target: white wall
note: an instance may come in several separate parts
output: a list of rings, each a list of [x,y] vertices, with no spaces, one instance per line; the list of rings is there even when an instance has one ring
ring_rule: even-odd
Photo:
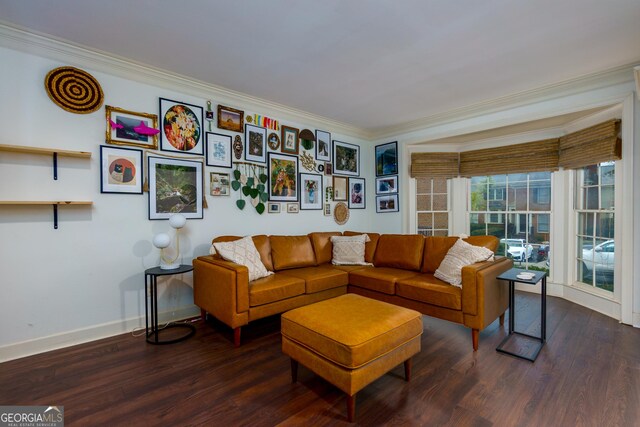
[[[60,158],[57,182],[53,178],[50,157],[0,152],[0,200],[93,200],[93,207],[61,207],[59,211],[59,230],[53,230],[52,207],[0,207],[0,258],[2,262],[2,297],[0,301],[0,361],[77,342],[126,331],[135,326],[144,326],[144,270],[159,264],[159,251],[150,243],[154,233],[172,231],[166,221],[148,221],[148,195],[100,194],[99,147],[105,140],[105,108],[88,115],[69,114],[49,100],[43,85],[45,74],[53,68],[70,64],[0,47],[2,74],[0,81],[0,144],[46,147],[92,152],[91,160]],[[285,203],[280,214],[257,214],[249,204],[241,212],[235,205],[237,192],[228,197],[208,197],[203,220],[189,220],[181,235],[182,263],[189,264],[193,258],[207,253],[212,237],[224,234],[305,234],[312,231],[347,230],[371,230],[375,224],[373,147],[360,138],[336,132],[332,124],[316,119],[313,126],[303,121],[283,120],[284,124],[300,128],[321,129],[332,133],[332,138],[360,145],[361,177],[367,178],[367,210],[351,210],[348,223],[340,227],[321,211],[301,211],[297,214],[287,214]],[[159,96],[205,107],[207,99],[230,106],[245,109],[243,101],[219,100],[214,91],[195,96],[101,72],[87,63],[82,67],[99,81],[104,91],[106,104],[135,111],[157,113]],[[193,304],[191,274],[172,277],[168,286],[160,286],[160,310],[177,317],[200,313]],[[278,111],[247,109],[246,114],[256,113],[282,120]],[[231,172],[231,170],[205,167],[205,193],[209,191],[208,176],[210,171]]]

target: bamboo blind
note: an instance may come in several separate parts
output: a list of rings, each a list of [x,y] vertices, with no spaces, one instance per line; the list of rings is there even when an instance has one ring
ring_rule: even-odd
[[[621,152],[621,141],[618,137],[620,129],[620,120],[614,119],[564,136],[560,138],[559,153],[559,166],[566,168],[575,169],[607,161],[622,159]]]
[[[502,174],[547,171],[553,171],[558,169],[558,155],[559,139],[551,139],[494,148],[469,151],[460,153],[460,175],[466,177]]]
[[[410,173],[412,178],[433,178],[437,177],[446,178],[450,178],[457,177],[459,168],[459,153],[443,152],[439,153],[411,153],[411,169]]]

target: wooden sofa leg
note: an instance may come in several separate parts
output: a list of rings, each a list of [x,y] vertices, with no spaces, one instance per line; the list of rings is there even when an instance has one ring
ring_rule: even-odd
[[[296,383],[297,381],[298,365],[298,361],[297,361],[292,358],[291,359],[291,373],[292,383]]]
[[[499,325],[502,326],[504,325],[505,317],[505,313],[502,313],[499,318]]]
[[[347,414],[348,422],[352,423],[355,419],[355,411],[356,399],[356,395],[354,394],[353,396],[349,395],[347,395]]]
[[[241,327],[238,327],[234,328],[234,347],[239,347],[241,342]]]
[[[200,311],[200,317],[203,322],[206,322],[207,316],[206,310],[202,309]]]
[[[473,346],[473,350],[476,351],[478,350],[479,332],[479,330],[477,329],[472,329],[472,336]]]
[[[411,365],[412,367],[411,361],[411,357],[404,362],[405,379],[408,383],[410,381],[411,377]]]

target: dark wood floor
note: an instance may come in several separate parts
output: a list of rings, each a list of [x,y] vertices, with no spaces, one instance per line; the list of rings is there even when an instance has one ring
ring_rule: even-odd
[[[0,405],[64,405],[66,425],[207,425],[211,426],[346,425],[346,399],[341,392],[301,366],[297,384],[290,384],[290,360],[280,352],[279,317],[272,317],[243,328],[244,344],[238,349],[232,348],[232,331],[215,321],[197,322],[197,334],[185,342],[164,346],[146,345],[144,338],[123,335],[0,364]],[[358,393],[356,419],[360,425],[553,426],[640,426],[640,330],[622,325],[612,319],[561,299],[549,297],[548,302],[548,341],[534,364],[497,353],[495,348],[507,332],[496,322],[480,334],[480,351],[471,352],[471,337],[468,328],[425,316],[421,353],[413,358],[412,382],[404,382],[402,364]],[[538,296],[518,293],[516,321],[517,329],[538,333],[539,327],[531,326],[538,315]]]

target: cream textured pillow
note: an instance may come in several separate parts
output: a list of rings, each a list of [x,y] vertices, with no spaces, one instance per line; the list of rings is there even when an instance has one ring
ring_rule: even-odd
[[[437,278],[458,287],[461,287],[461,273],[462,267],[481,261],[492,260],[494,253],[489,249],[472,245],[460,239],[450,249],[433,276]]]
[[[253,281],[260,278],[268,276],[274,273],[267,270],[261,260],[260,255],[250,235],[238,240],[230,242],[218,242],[213,244],[218,254],[224,259],[247,267],[249,272],[249,281]]]
[[[364,261],[365,251],[365,243],[370,240],[369,236],[365,234],[352,236],[332,236],[331,240],[333,247],[333,253],[332,264],[337,265],[373,265]]]

